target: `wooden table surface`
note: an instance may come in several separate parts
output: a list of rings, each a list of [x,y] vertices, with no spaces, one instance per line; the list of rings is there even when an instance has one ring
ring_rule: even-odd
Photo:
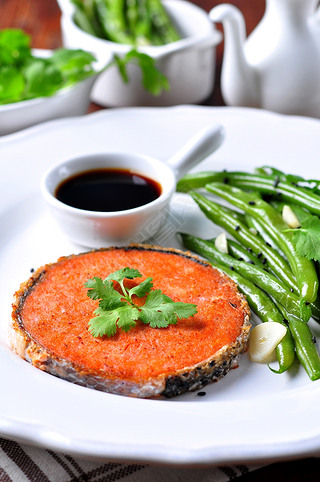
[[[0,0],[0,29],[11,27],[21,28],[31,35],[32,41],[32,47],[54,49],[62,45],[60,26],[60,10],[55,0]],[[305,459],[281,462],[276,463],[250,473],[236,480],[240,482],[252,482],[256,481],[263,482],[271,480],[287,482],[320,482],[320,459],[306,458]],[[228,0],[241,9],[245,17],[248,35],[262,17],[265,7],[265,0]],[[203,105],[224,106],[219,83],[223,51],[223,42],[217,47],[217,71],[215,84],[213,92],[209,99]],[[220,2],[216,0],[192,0],[207,11],[208,11]],[[100,106],[91,103],[89,112],[99,110]],[[260,436],[263,437],[263,423]]]

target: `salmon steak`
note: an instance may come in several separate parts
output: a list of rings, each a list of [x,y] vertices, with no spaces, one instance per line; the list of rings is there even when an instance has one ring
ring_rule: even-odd
[[[26,282],[22,283],[14,298],[10,334],[10,342],[13,349],[18,355],[36,367],[53,375],[83,386],[119,395],[144,398],[173,397],[188,391],[194,391],[220,379],[231,369],[238,366],[240,356],[246,349],[250,327],[250,312],[247,302],[233,281],[206,262],[190,253],[171,248],[143,245],[131,245],[127,247],[112,247],[59,258],[55,263],[48,264],[36,270]],[[94,337],[89,329],[89,322],[99,302],[88,297],[85,285],[89,278],[98,277],[104,279],[112,272],[126,267],[138,269],[142,276],[139,280],[126,280],[133,285],[148,277],[153,279],[153,289],[159,289],[175,302],[191,303],[197,305],[197,313],[193,316],[163,328],[154,328],[138,320],[135,326],[128,331],[118,329],[115,335]]]

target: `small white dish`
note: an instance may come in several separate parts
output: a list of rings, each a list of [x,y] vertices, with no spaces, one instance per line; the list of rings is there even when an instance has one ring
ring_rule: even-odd
[[[139,243],[152,238],[159,230],[167,217],[170,199],[175,191],[177,180],[181,177],[190,169],[215,151],[222,143],[224,136],[223,128],[217,124],[203,129],[193,136],[187,144],[165,163],[152,157],[129,153],[113,152],[80,156],[63,162],[49,169],[45,174],[41,182],[41,191],[49,207],[59,226],[69,239],[77,244],[92,248],[98,248],[108,245],[124,245],[133,242]],[[61,183],[71,178],[75,175],[98,169],[116,169],[114,168],[132,172],[138,175],[146,177],[159,184],[161,190],[159,196],[150,202],[131,209],[105,212],[79,209],[57,199],[56,192]]]
[[[208,15],[204,10],[188,1],[180,0],[163,0],[166,9],[182,36],[181,40],[162,46],[151,46],[139,47],[139,51],[144,52],[156,60],[157,68],[169,79],[170,89],[159,96],[153,96],[143,88],[141,80],[141,70],[135,65],[128,65],[129,84],[124,83],[116,67],[112,67],[100,75],[92,90],[91,101],[103,106],[163,106],[198,103],[204,101],[211,93],[214,85],[215,67],[215,47],[220,43],[222,36],[210,20]],[[115,53],[121,57],[133,48],[129,45],[120,44],[98,38],[86,33],[77,26],[73,20],[74,7],[69,0],[58,0],[59,5],[62,12],[61,21],[62,36],[64,45],[68,48],[82,48],[92,52],[99,62],[100,67],[106,66]]]
[[[67,88],[59,90],[55,95],[48,97],[41,97],[10,104],[0,105],[0,135],[6,135],[45,121],[59,118],[83,115],[87,113],[90,100],[90,94],[97,75],[93,75]],[[37,49],[32,51],[38,55],[46,57],[50,55],[50,51]]]

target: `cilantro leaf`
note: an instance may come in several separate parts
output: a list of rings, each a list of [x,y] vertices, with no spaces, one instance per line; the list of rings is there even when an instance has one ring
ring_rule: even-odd
[[[87,297],[88,295],[91,299],[96,300],[101,298],[105,298],[111,295],[115,291],[111,285],[104,282],[101,278],[97,277],[96,277],[89,279],[85,284],[86,287],[90,289],[87,292]]]
[[[62,48],[57,50],[48,58],[36,57],[33,53],[30,46],[31,44],[30,37],[21,30],[8,28],[0,31],[0,104],[6,104],[41,97],[52,96],[59,90],[82,80],[83,79],[96,73],[92,65],[95,60],[94,56],[90,53],[79,49],[75,50]]]
[[[0,104],[6,104],[41,97],[51,96],[62,89],[95,74],[93,64],[96,59],[91,53],[80,49],[68,49],[64,48],[56,49],[49,58],[36,57],[31,50],[31,38],[21,30],[8,28],[0,31]],[[98,72],[99,73],[113,66],[117,67],[124,82],[128,83],[130,79],[127,72],[127,67],[129,63],[136,65],[141,70],[143,87],[155,96],[160,95],[162,91],[170,89],[168,79],[157,69],[155,60],[146,54],[139,52],[133,48],[124,57],[114,56],[114,59]]]
[[[130,296],[135,295],[138,297],[143,297],[148,293],[149,293],[151,289],[153,286],[152,278],[149,277],[147,278],[139,284],[129,290],[129,294]]]
[[[161,95],[162,90],[169,90],[169,84],[168,80],[156,67],[156,63],[154,59],[148,55],[134,50],[128,51],[127,57],[128,61],[136,61],[140,68],[142,73],[142,83],[145,89],[155,96]]]
[[[25,87],[25,81],[23,75],[14,67],[10,67],[6,66],[4,67],[0,67],[0,104],[10,103],[15,102],[20,100],[23,94]]]
[[[145,323],[150,323],[150,327],[164,327],[170,324],[176,324],[178,318],[187,318],[194,315],[196,312],[196,305],[179,302],[175,302],[169,297],[162,293],[161,290],[153,290],[147,297],[144,306],[141,307],[140,319]]]
[[[135,325],[135,321],[139,318],[139,310],[129,305],[124,303],[124,305],[119,308],[115,310],[105,310],[99,307],[93,313],[97,316],[89,321],[89,328],[91,332],[95,337],[107,335],[109,337],[115,335],[118,326],[126,332],[130,330]]]
[[[144,307],[150,309],[155,309],[161,305],[165,303],[173,303],[173,300],[162,292],[161,290],[157,289],[149,293],[147,297],[145,302]]]
[[[130,81],[127,71],[127,66],[129,63],[138,65],[141,70],[142,76],[142,84],[144,88],[154,96],[159,96],[163,90],[169,90],[169,82],[166,76],[163,75],[160,70],[156,67],[156,63],[154,59],[148,55],[137,51],[136,49],[131,49],[124,57],[114,56],[114,59],[108,67],[112,65],[117,65],[121,76],[124,82],[127,83]]]
[[[119,314],[118,322],[118,326],[124,330],[126,332],[130,330],[131,328],[135,326],[135,320],[136,322],[139,318],[139,310],[135,307],[130,306],[132,305],[127,304],[126,305],[117,310],[118,316]]]
[[[104,281],[100,278],[96,277],[90,279],[84,284],[88,288],[87,296],[93,300],[99,300],[99,306],[94,312],[95,317],[89,321],[89,329],[93,336],[97,337],[106,335],[110,337],[114,335],[118,328],[128,331],[135,326],[137,319],[146,324],[150,324],[151,328],[164,328],[171,324],[176,324],[178,318],[187,318],[194,315],[197,312],[196,305],[174,301],[158,289],[150,291],[153,286],[152,277],[147,278],[129,290],[124,285],[125,278],[132,279],[142,277],[141,273],[138,270],[127,267],[116,271],[108,276]],[[139,298],[146,297],[144,305],[140,306],[135,304],[132,299],[133,294]],[[114,286],[113,281],[117,281],[123,293],[119,293]]]
[[[64,78],[66,86],[67,85],[74,83],[94,73],[92,66],[92,63],[96,60],[94,56],[90,53],[79,49],[73,50],[68,49],[64,48],[61,48],[54,51],[50,59],[51,62],[56,69],[60,71]]]
[[[24,63],[25,60],[31,57],[30,37],[21,30],[12,28],[12,29],[7,28],[0,31],[0,66],[18,66]]]
[[[111,274],[105,279],[107,280],[111,280],[121,282],[126,278],[130,279],[134,279],[136,277],[140,277],[142,276],[140,272],[136,269],[134,269],[126,267],[122,269],[118,270]]]
[[[298,228],[288,228],[283,231],[292,233],[292,240],[296,248],[299,255],[305,257],[310,260],[320,261],[320,221],[319,217],[308,212],[300,206],[291,204],[290,207],[298,218],[301,226]]]
[[[155,290],[150,292],[146,299],[144,306],[141,307],[140,320],[146,324],[150,324],[151,327],[156,328],[156,327],[161,328],[166,327],[170,324],[176,324],[176,317],[165,316],[163,309],[165,303],[174,303],[171,299],[162,293],[161,290]]]
[[[115,335],[117,328],[117,323],[122,313],[123,308],[119,308],[116,310],[105,310],[99,307],[94,311],[95,318],[92,318],[89,322],[89,328],[93,336],[97,337],[106,335],[109,337]],[[124,309],[131,308],[127,304]],[[124,313],[125,318],[127,313]]]
[[[301,222],[301,227],[297,229],[294,233],[293,240],[296,246],[298,252],[301,256],[305,256],[308,260],[320,261],[320,219],[316,216],[310,215]]]
[[[170,304],[168,302],[166,305],[162,307],[162,312],[166,313],[166,316],[170,316],[174,314],[176,318],[181,319],[190,317],[195,315],[197,311],[197,308],[195,304],[180,302],[174,302]]]
[[[62,75],[56,67],[47,59],[32,59],[23,69],[23,74],[26,80],[25,98],[33,98],[37,96],[50,96],[63,86],[63,79]]]

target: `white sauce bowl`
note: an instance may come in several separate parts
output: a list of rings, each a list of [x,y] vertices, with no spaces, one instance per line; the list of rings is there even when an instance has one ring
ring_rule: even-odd
[[[215,47],[220,43],[222,36],[220,32],[216,30],[207,13],[199,7],[185,0],[163,0],[166,9],[183,38],[175,42],[162,46],[153,46],[139,47],[139,51],[143,52],[156,59],[159,70],[168,78],[171,89],[156,97],[147,92],[142,86],[140,69],[134,65],[128,65],[128,72],[130,80],[128,84],[124,83],[115,66],[100,75],[92,90],[91,101],[103,106],[136,106],[140,105],[161,106],[196,103],[202,102],[211,94],[214,85],[216,52]],[[58,0],[62,12],[61,23],[62,36],[64,45],[69,48],[82,48],[92,52],[96,57],[101,67],[109,63],[115,53],[120,56],[131,50],[133,46],[120,44],[95,37],[81,30],[73,21],[74,8],[69,0]]]
[[[126,245],[132,242],[139,243],[152,238],[161,228],[168,214],[169,202],[176,188],[176,183],[187,171],[207,157],[221,145],[224,139],[224,129],[217,124],[203,129],[193,136],[189,142],[165,163],[152,157],[135,154],[116,152],[109,152],[78,157],[64,161],[50,168],[45,174],[41,182],[41,191],[59,227],[70,240],[82,246],[94,248],[98,248],[110,245]],[[161,195],[154,200],[146,204],[128,210],[106,212],[85,210],[73,207],[57,199],[56,194],[57,187],[64,181],[80,173],[101,168],[111,168],[131,170],[160,184],[161,188]]]
[[[0,105],[0,135],[6,135],[45,121],[59,118],[82,115],[87,113],[90,101],[90,95],[96,76],[96,74],[69,87],[59,90],[55,95],[47,97],[41,97],[9,104]],[[32,52],[39,57],[48,57],[52,51],[41,49],[36,49]]]

